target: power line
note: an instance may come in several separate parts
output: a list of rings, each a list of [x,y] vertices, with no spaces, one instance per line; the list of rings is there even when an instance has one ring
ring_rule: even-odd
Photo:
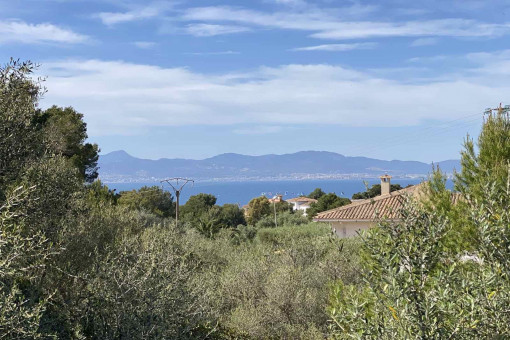
[[[471,120],[458,124],[451,126],[442,127],[432,131],[426,131],[426,133],[420,132],[414,135],[412,139],[403,138],[399,140],[395,140],[395,143],[388,145],[384,145],[385,148],[390,148],[402,145],[403,144],[411,144],[420,143],[423,141],[415,137],[421,137],[422,140],[425,137],[434,137],[446,133],[451,132],[457,129],[462,128],[469,126],[473,123],[479,121],[479,117],[478,119]],[[374,151],[375,147],[370,150],[368,151]]]
[[[425,127],[411,131],[396,135],[390,137],[385,139],[379,139],[377,146],[372,144],[372,148],[374,147],[378,148],[382,145],[386,145],[388,142],[391,145],[398,145],[405,142],[406,143],[416,140],[416,136],[425,135],[431,131],[435,131],[442,130],[459,127],[461,125],[466,124],[458,121],[475,116],[475,114],[467,116],[443,123],[443,125],[451,125],[445,127],[431,126]],[[477,113],[476,116],[480,116]]]
[[[388,138],[378,140],[377,145],[373,144],[358,145],[358,146],[350,149],[350,154],[361,152],[367,153],[378,150],[382,147],[387,148],[420,142],[417,137],[429,137],[452,131],[459,128],[463,128],[468,126],[475,122],[479,121],[479,118],[471,119],[467,119],[476,116],[480,117],[478,113],[458,118],[444,123],[442,127],[438,127],[437,125],[425,127],[401,134],[392,136]]]
[[[379,139],[378,142],[379,145],[382,144],[390,142],[390,143],[400,141],[404,139],[401,137],[407,137],[416,136],[417,133],[425,133],[431,130],[436,130],[438,129],[437,125],[432,125],[434,126],[428,126],[416,129],[412,131],[406,132],[402,134],[396,135],[391,136],[383,139]],[[466,116],[460,117],[456,119],[442,123],[444,125],[455,123],[459,121],[474,117],[475,116],[479,116],[478,112],[475,114],[468,115]],[[451,126],[455,126],[459,124],[454,124]]]

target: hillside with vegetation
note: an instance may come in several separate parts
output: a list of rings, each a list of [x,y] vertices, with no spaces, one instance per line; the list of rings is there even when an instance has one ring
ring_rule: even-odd
[[[44,92],[42,81],[33,77],[34,64],[12,61],[0,69],[0,336],[7,339],[420,339],[448,339],[507,338],[510,334],[510,116],[505,108],[486,114],[477,142],[467,136],[461,155],[462,169],[455,175],[456,194],[445,189],[446,178],[438,169],[430,177],[420,201],[406,196],[401,222],[380,220],[377,226],[351,239],[336,238],[326,224],[312,223],[284,202],[271,202],[263,197],[252,200],[245,211],[236,205],[217,205],[215,197],[204,193],[192,197],[181,207],[179,224],[173,218],[176,208],[173,195],[155,186],[117,194],[96,179],[99,146],[88,143],[83,116],[70,107],[42,109],[37,105]],[[351,201],[317,189],[308,196],[319,200],[309,209],[310,215],[347,204]],[[359,194],[360,198],[371,198],[376,188]]]

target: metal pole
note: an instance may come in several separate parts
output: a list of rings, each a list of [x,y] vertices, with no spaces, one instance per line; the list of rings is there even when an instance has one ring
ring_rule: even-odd
[[[180,191],[178,190],[175,192],[176,196],[176,226],[178,226],[179,214],[179,203]]]
[[[277,222],[276,206],[275,200],[273,200],[274,212],[275,223],[275,227],[278,227]]]
[[[163,180],[162,179],[161,183],[165,182],[165,183],[169,184],[172,188],[176,197],[176,217],[175,215],[176,222],[176,226],[178,226],[179,212],[179,201],[180,195],[185,185],[191,182],[193,186],[194,184],[194,180],[185,178],[171,178]],[[179,187],[179,182],[180,180],[182,184]],[[175,182],[175,186],[173,183],[171,182]]]

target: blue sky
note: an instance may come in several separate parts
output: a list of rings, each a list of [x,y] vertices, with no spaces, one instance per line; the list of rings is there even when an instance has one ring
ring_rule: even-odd
[[[0,2],[0,61],[13,57],[41,63],[38,73],[45,77],[48,91],[40,106],[72,106],[85,115],[91,141],[98,143],[104,153],[120,149],[143,158],[178,157],[199,159],[226,152],[249,154],[286,153],[307,150],[321,150],[386,159],[433,161],[457,158],[465,133],[478,134],[484,108],[510,102],[510,0],[418,1],[391,0],[385,1],[278,0],[228,1],[20,0]]]

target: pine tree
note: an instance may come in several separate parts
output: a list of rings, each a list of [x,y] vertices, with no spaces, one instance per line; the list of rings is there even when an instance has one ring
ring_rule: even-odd
[[[487,183],[495,183],[497,188],[506,188],[508,179],[508,172],[510,161],[510,109],[507,105],[504,109],[501,107],[494,112],[491,109],[486,111],[487,117],[484,122],[481,132],[479,136],[476,150],[473,139],[467,136],[464,145],[465,150],[461,152],[461,159],[462,171],[456,175],[456,189],[467,196],[474,198],[479,198],[483,197],[483,189]]]

